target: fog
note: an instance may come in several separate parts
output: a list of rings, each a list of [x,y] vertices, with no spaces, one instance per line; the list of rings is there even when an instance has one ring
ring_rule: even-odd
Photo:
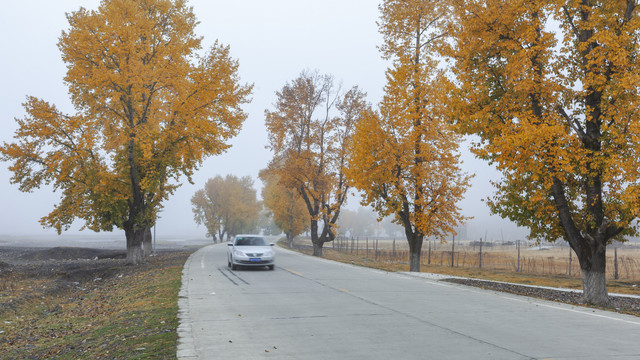
[[[262,186],[257,178],[259,170],[265,167],[272,155],[265,148],[267,141],[263,114],[275,99],[274,93],[306,68],[331,74],[347,88],[356,85],[368,93],[368,100],[375,105],[381,98],[387,64],[380,58],[377,48],[382,39],[377,31],[378,1],[348,1],[250,0],[216,1],[199,0],[190,2],[200,22],[196,33],[204,37],[205,48],[217,40],[230,45],[232,56],[239,59],[242,82],[255,83],[252,103],[244,107],[249,115],[239,136],[232,140],[232,147],[227,153],[207,159],[193,177],[193,185],[181,178],[182,185],[166,204],[155,229],[159,237],[204,237],[206,229],[195,225],[189,200],[195,191],[203,186],[207,179],[219,175],[252,176],[258,189]],[[97,9],[98,1],[61,0],[57,1],[33,1],[5,2],[0,17],[1,45],[4,54],[0,59],[0,142],[10,142],[17,125],[13,118],[25,116],[22,104],[28,94],[55,104],[61,111],[74,113],[62,80],[66,69],[56,45],[62,30],[68,28],[64,12],[76,11],[81,5],[90,9]],[[44,187],[32,193],[21,193],[16,185],[10,183],[9,163],[0,163],[0,191],[2,202],[0,213],[0,236],[55,236],[54,229],[43,229],[37,221],[50,212],[60,197],[49,187]],[[466,226],[469,236],[507,239],[524,238],[526,231],[496,216],[490,216],[488,207],[481,201],[493,193],[489,181],[497,179],[500,175],[486,163],[471,156],[464,145],[463,150],[464,171],[476,175],[465,199],[459,204],[465,215],[473,217]],[[87,230],[81,232],[82,222],[76,222],[67,235],[97,236],[92,232]],[[347,209],[356,210],[360,203],[356,195],[347,204]],[[124,236],[122,231],[98,236]]]

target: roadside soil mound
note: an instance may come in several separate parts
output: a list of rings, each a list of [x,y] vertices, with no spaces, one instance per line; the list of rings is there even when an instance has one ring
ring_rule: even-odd
[[[123,251],[74,247],[55,247],[46,249],[29,251],[19,256],[18,259],[28,261],[64,260],[73,260],[86,259],[90,260],[107,259],[122,259],[126,258],[126,253]]]
[[[4,311],[27,301],[57,294],[68,290],[92,287],[103,279],[111,278],[127,267],[125,251],[69,247],[42,248],[12,247],[0,247],[0,314]]]
[[[42,248],[26,247],[0,247],[0,314],[32,301],[38,302],[45,298],[62,294],[70,291],[75,292],[99,287],[101,283],[113,278],[117,278],[129,273],[135,273],[137,268],[126,263],[126,250],[115,250],[69,247]],[[175,254],[181,253],[177,250],[162,250],[147,262],[152,260],[162,266],[163,262],[155,258],[170,258]]]

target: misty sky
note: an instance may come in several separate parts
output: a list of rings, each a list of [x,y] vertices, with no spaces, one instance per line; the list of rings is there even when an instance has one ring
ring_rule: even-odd
[[[384,72],[388,64],[382,60],[376,47],[383,41],[377,30],[378,0],[191,0],[191,4],[200,23],[195,32],[204,38],[205,48],[217,39],[231,47],[232,56],[239,60],[242,81],[255,84],[252,103],[244,107],[249,115],[239,136],[232,140],[233,147],[225,154],[208,159],[193,178],[195,184],[191,185],[183,178],[184,184],[166,204],[157,226],[158,236],[204,236],[207,230],[194,224],[189,198],[212,176],[230,174],[254,177],[258,189],[262,186],[257,179],[258,171],[265,167],[272,155],[265,149],[267,138],[264,126],[264,111],[275,101],[275,92],[306,69],[332,74],[347,89],[355,84],[368,93],[368,100],[375,105],[380,100],[385,79]],[[2,53],[0,60],[0,142],[11,142],[16,126],[14,118],[24,116],[23,103],[27,94],[54,103],[62,112],[74,113],[62,79],[66,70],[56,45],[62,30],[69,27],[64,13],[77,10],[81,6],[94,10],[100,2],[96,0],[25,0],[21,1],[4,1],[0,19],[0,46]],[[0,163],[0,235],[37,235],[56,234],[53,229],[42,229],[37,220],[48,214],[60,198],[51,188],[42,188],[32,193],[21,193],[16,185],[10,184],[9,163]],[[489,210],[481,200],[493,193],[488,180],[498,178],[498,173],[485,163],[473,157],[463,148],[464,171],[477,174],[461,206],[465,215],[474,217],[467,227],[470,237],[484,237],[486,231],[489,239],[523,237],[527,232],[506,221],[489,215]],[[354,209],[358,206],[359,200],[352,196],[347,207]],[[78,221],[70,232],[76,234],[83,224]]]

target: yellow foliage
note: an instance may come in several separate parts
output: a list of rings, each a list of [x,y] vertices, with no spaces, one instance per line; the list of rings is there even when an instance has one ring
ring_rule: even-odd
[[[381,6],[381,18],[380,29],[385,41],[381,49],[384,57],[393,61],[393,67],[388,69],[384,100],[379,104],[379,111],[366,111],[357,125],[350,148],[351,155],[347,175],[354,186],[364,193],[363,204],[372,205],[381,216],[394,215],[396,223],[404,226],[413,253],[419,253],[424,236],[434,236],[442,240],[465,220],[456,204],[463,196],[468,184],[469,177],[461,173],[459,165],[458,145],[460,140],[449,123],[447,115],[447,95],[450,84],[438,67],[438,61],[435,52],[442,44],[447,8],[440,2],[420,0],[405,1],[385,1]]]
[[[343,175],[347,160],[346,150],[355,124],[359,119],[361,111],[368,106],[364,100],[365,94],[355,87],[343,94],[335,87],[332,76],[303,72],[298,78],[284,86],[282,90],[276,93],[277,99],[274,110],[265,110],[265,122],[269,136],[269,149],[274,152],[274,158],[260,176],[277,178],[280,186],[297,191],[304,202],[311,221],[310,227],[314,244],[321,246],[323,242],[334,240],[335,233],[332,226],[337,220],[341,206],[345,201],[350,186]],[[318,236],[318,223],[320,219],[326,225]]]
[[[229,47],[216,43],[206,52],[201,51],[201,39],[193,33],[197,22],[191,8],[183,0],[103,0],[97,10],[80,9],[68,14],[69,29],[63,32],[58,45],[68,69],[64,79],[76,110],[77,115],[65,115],[44,101],[30,97],[25,104],[27,117],[18,120],[19,128],[15,136],[17,142],[0,147],[3,160],[14,161],[12,182],[19,184],[22,191],[30,191],[45,183],[50,183],[63,191],[62,201],[50,215],[42,219],[43,225],[54,226],[60,231],[76,218],[84,219],[92,230],[110,230],[112,226],[132,228],[151,225],[162,203],[179,185],[178,179],[182,175],[189,177],[205,157],[222,153],[230,146],[227,141],[238,133],[246,116],[240,107],[248,101],[252,86],[239,84],[238,63],[230,57]]]
[[[259,213],[262,207],[256,196],[256,191],[253,187],[253,181],[249,176],[240,178],[229,174],[225,178],[218,176],[207,181],[203,189],[196,191],[191,200],[195,223],[206,225],[209,234],[220,241],[224,241],[225,236],[232,236],[242,233],[253,232],[257,226]]]
[[[274,223],[284,232],[292,238],[301,234],[305,231],[309,229],[310,220],[310,216],[305,203],[300,194],[294,189],[283,186],[280,182],[278,177],[269,175],[267,171],[262,171],[260,175],[264,185],[262,191],[262,195],[264,206],[272,212]]]
[[[552,240],[566,236],[576,251],[584,248],[583,236],[597,238],[601,247],[618,235],[635,233],[633,222],[638,216],[640,180],[638,110],[640,98],[637,90],[640,70],[638,60],[640,19],[634,2],[616,1],[595,1],[582,4],[576,1],[534,1],[469,0],[452,3],[451,47],[447,53],[454,62],[453,71],[458,87],[451,101],[461,131],[479,136],[474,148],[477,155],[492,161],[505,177],[496,184],[498,193],[490,203],[493,211],[531,228],[531,237]]]

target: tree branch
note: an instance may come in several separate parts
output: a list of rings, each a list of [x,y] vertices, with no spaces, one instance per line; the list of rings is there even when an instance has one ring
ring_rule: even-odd
[[[586,138],[586,133],[585,133],[583,128],[580,124],[580,123],[572,119],[560,105],[556,105],[556,109],[559,113],[567,122],[570,126],[576,133],[583,142]]]
[[[574,34],[576,38],[579,38],[579,31],[575,25],[574,21],[574,17],[570,14],[568,9],[566,5],[563,7],[564,12],[569,24],[570,24]]]

